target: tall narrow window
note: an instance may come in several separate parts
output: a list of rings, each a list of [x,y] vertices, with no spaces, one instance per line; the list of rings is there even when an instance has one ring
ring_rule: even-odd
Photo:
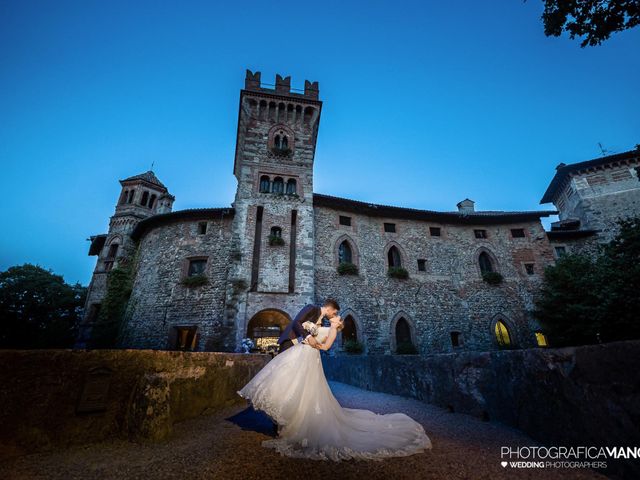
[[[538,346],[541,347],[547,347],[548,343],[546,337],[543,332],[537,331],[539,332],[535,332],[536,340]]]
[[[148,197],[149,195],[147,191],[144,191],[142,196],[141,199],[140,203],[142,206],[146,206],[147,205]]]
[[[118,251],[119,245],[116,243],[110,245],[109,250],[106,258],[112,260],[115,259]]]
[[[284,183],[282,178],[280,177],[276,177],[273,182],[272,188],[272,192],[275,193],[280,193],[280,194],[284,193]]]
[[[358,341],[357,334],[357,330],[355,322],[351,315],[347,315],[344,320],[344,326],[342,332],[342,340],[343,344],[348,341]]]
[[[128,198],[127,203],[133,203],[135,192],[135,190],[131,190],[129,193],[129,197]]]
[[[508,329],[505,323],[500,320],[498,320],[495,325],[494,330],[497,342],[501,347],[509,347],[511,344],[511,337]]]
[[[460,332],[456,331],[451,331],[450,334],[452,347],[458,347],[461,345],[460,336]]]
[[[294,179],[290,179],[287,181],[286,188],[286,193],[289,194],[296,194],[296,180]]]
[[[396,348],[399,351],[405,351],[413,346],[410,327],[406,319],[403,317],[397,321],[395,328]]]
[[[396,246],[393,246],[389,249],[388,254],[388,264],[389,268],[396,267],[400,267],[402,266],[401,261],[401,257],[400,252]]]
[[[353,263],[352,252],[351,248],[347,240],[344,240],[339,247],[339,263]]]
[[[493,272],[494,270],[492,262],[490,256],[485,252],[481,252],[478,258],[479,266],[482,274],[486,273]]]
[[[198,234],[202,235],[206,234],[207,230],[207,222],[199,222],[198,225]]]
[[[185,351],[191,351],[195,350],[196,344],[196,338],[197,326],[187,327],[177,326],[179,327],[174,327],[176,331],[175,333],[176,337],[175,349]]]
[[[417,260],[418,264],[418,271],[425,272],[426,270],[426,260],[424,259],[419,259]]]
[[[269,193],[270,191],[270,178],[265,175],[260,178],[260,182],[259,191],[262,193]]]
[[[125,204],[128,198],[128,190],[124,190],[122,193],[119,203],[120,204]]]
[[[154,193],[152,196],[151,194],[148,204],[148,208],[152,209],[154,206],[157,197]]]

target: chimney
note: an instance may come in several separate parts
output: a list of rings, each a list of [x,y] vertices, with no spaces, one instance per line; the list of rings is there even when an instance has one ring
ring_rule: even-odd
[[[475,211],[474,206],[475,202],[467,198],[457,203],[458,212],[463,213],[472,213]]]

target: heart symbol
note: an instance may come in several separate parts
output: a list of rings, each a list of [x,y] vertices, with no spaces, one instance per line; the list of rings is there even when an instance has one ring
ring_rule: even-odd
[[[506,467],[508,463],[509,462],[503,461],[501,463],[502,467]]]

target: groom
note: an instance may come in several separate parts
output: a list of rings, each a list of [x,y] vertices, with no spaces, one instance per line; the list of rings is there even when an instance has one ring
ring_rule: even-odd
[[[305,321],[309,321],[313,323],[320,323],[323,317],[330,319],[336,316],[340,309],[339,305],[335,299],[327,298],[321,307],[313,304],[308,304],[300,310],[296,316],[284,330],[278,340],[279,348],[279,354],[292,346],[306,339],[310,346],[314,347],[319,346],[314,337],[309,334],[302,326]]]

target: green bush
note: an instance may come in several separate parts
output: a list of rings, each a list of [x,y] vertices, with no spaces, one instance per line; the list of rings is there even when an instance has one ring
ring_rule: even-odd
[[[284,240],[281,236],[273,235],[269,235],[268,239],[269,243],[269,245],[274,246],[281,246],[285,244]]]
[[[390,267],[388,270],[388,276],[394,278],[403,279],[407,279],[409,275],[408,272],[405,268],[401,267]]]
[[[534,315],[543,326],[551,346],[577,345],[636,339],[640,338],[640,323],[637,316],[640,311],[640,261],[640,218],[619,221],[619,232],[611,242],[603,246],[594,257],[572,254],[564,255],[558,259],[555,265],[547,267],[544,272],[544,280],[540,293],[536,300]]]
[[[358,268],[355,264],[346,262],[342,263],[340,263],[337,268],[338,273],[341,275],[357,275],[358,273]]]
[[[500,273],[496,272],[486,272],[482,274],[482,276],[483,280],[489,284],[494,285],[496,285],[502,282],[503,278],[503,277]]]
[[[344,342],[343,346],[343,350],[348,353],[351,354],[359,354],[363,353],[364,349],[364,345],[356,340],[348,340]]]
[[[187,287],[196,287],[208,284],[208,278],[202,274],[190,276],[184,278],[181,283]]]
[[[405,341],[398,344],[396,348],[396,353],[399,354],[417,354],[418,352],[417,348],[413,345],[413,343],[409,341]]]

